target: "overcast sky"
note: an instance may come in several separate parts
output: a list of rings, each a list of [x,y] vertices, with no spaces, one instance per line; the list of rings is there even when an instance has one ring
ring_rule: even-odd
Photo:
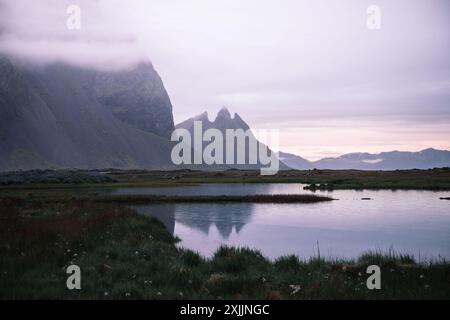
[[[313,159],[350,152],[402,150],[418,150],[429,147],[450,149],[450,1],[446,0],[304,0],[178,0],[122,1],[0,0],[0,49],[40,61],[62,60],[67,62],[98,67],[124,68],[142,59],[150,59],[162,77],[173,104],[176,123],[207,110],[212,120],[220,107],[227,106],[232,113],[237,112],[254,128],[279,129],[281,149]],[[68,4],[78,4],[81,9],[81,30],[68,30],[66,26]],[[377,4],[381,10],[381,30],[369,30],[366,25],[368,5]]]

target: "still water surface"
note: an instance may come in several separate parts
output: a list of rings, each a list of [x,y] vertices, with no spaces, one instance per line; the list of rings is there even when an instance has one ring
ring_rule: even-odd
[[[264,255],[273,258],[288,254],[295,254],[306,259],[317,254],[317,242],[322,256],[355,258],[367,250],[397,251],[412,254],[420,260],[442,257],[450,259],[450,201],[438,199],[449,196],[449,192],[415,191],[392,191],[388,190],[374,191],[338,190],[334,191],[319,191],[314,194],[331,196],[340,200],[310,204],[170,204],[139,206],[133,206],[140,213],[158,218],[164,223],[168,230],[182,239],[181,246],[195,250],[206,256],[211,256],[221,244],[258,248]],[[239,195],[262,194],[310,194],[302,184],[203,184],[205,185],[162,188],[121,188],[111,191],[112,194],[123,195],[162,194],[167,195]],[[364,200],[360,198],[372,198],[372,200]]]

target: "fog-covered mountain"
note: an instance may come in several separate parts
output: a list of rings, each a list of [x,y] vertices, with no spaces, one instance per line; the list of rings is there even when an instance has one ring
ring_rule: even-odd
[[[126,168],[175,169],[170,158],[173,143],[169,140],[174,127],[171,102],[162,82],[151,63],[142,63],[129,70],[115,71],[102,71],[73,66],[61,63],[38,65],[0,55],[0,171],[54,168]],[[292,154],[280,152],[279,157],[284,164],[280,164],[280,169],[291,167],[297,169],[349,169],[382,170],[445,167],[450,167],[450,151],[427,149],[419,152],[385,152],[377,154],[363,153],[353,153],[334,158],[327,158],[312,162]],[[180,123],[176,128],[184,128],[192,132],[195,119],[202,122],[203,130],[215,128],[223,132],[227,129],[249,129],[249,125],[236,113],[233,117],[225,107],[217,115],[214,121],[210,121],[205,113]],[[259,163],[255,165],[235,165],[221,167],[249,169],[262,167]]]
[[[398,151],[384,152],[376,154],[366,153],[350,153],[334,158],[326,158],[316,161],[308,161],[298,156],[286,153],[282,153],[280,157],[284,163],[295,169],[310,169],[314,168],[321,169],[350,169],[373,170],[419,169],[425,169],[445,167],[450,167],[450,151],[434,149],[430,148],[417,152],[402,152]]]
[[[160,78],[151,63],[141,63],[131,70],[121,71],[98,71],[57,63],[45,65],[37,65],[23,62],[4,56],[0,56],[0,171],[21,169],[74,167],[81,168],[163,168],[171,165],[170,157],[171,145],[169,138],[174,128],[171,102]]]

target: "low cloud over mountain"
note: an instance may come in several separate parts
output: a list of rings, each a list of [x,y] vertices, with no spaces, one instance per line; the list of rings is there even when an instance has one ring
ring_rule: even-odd
[[[22,169],[71,167],[84,168],[163,168],[171,166],[170,156],[171,144],[169,138],[174,128],[171,102],[160,78],[151,63],[142,63],[131,69],[118,72],[102,71],[56,63],[45,65],[37,65],[1,55],[0,60],[0,171]]]

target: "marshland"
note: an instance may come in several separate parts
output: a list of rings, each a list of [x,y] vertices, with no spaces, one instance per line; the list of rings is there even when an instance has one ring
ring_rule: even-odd
[[[448,202],[440,199],[448,196],[448,169],[434,170],[401,172],[334,172],[330,171],[282,172],[276,177],[261,177],[251,171],[201,172],[186,170],[171,172],[133,171],[104,171],[95,173],[95,181],[91,180],[92,172],[76,171],[77,181],[70,178],[73,174],[64,173],[66,181],[54,180],[61,172],[52,173],[52,180],[36,179],[34,183],[5,183],[0,187],[1,249],[0,298],[18,298],[182,299],[258,298],[263,299],[413,299],[450,298],[447,282],[450,276],[449,229]],[[69,291],[66,287],[66,268],[73,263],[82,269],[82,290]],[[380,265],[382,273],[382,290],[368,290],[366,284],[368,265]],[[333,189],[313,190],[308,188],[313,184],[333,184]],[[418,190],[386,187],[406,185],[407,181],[414,181]],[[365,187],[351,190],[337,180]],[[428,188],[430,181],[440,189]]]

